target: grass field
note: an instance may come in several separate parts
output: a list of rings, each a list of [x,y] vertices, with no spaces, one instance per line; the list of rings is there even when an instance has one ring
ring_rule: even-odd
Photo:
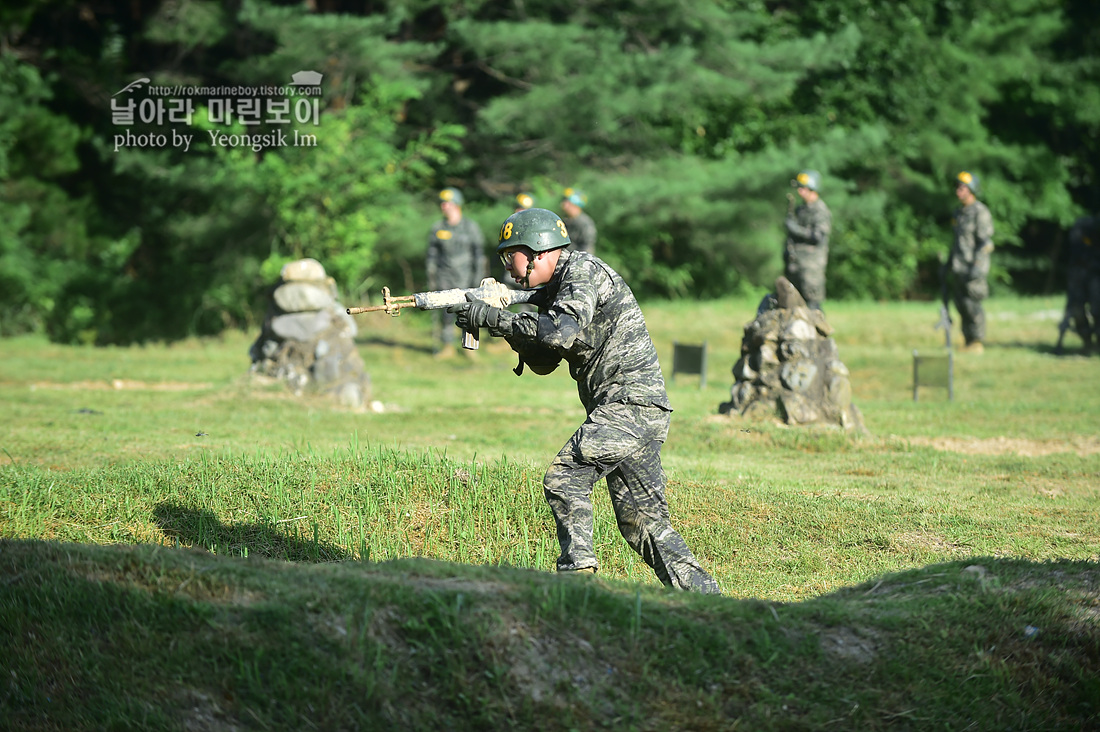
[[[0,456],[0,727],[19,729],[513,728],[754,729],[1081,729],[1100,721],[1100,358],[1084,358],[1072,333],[1064,356],[1054,356],[1060,298],[988,300],[988,347],[983,357],[956,356],[955,401],[938,388],[912,398],[912,352],[942,347],[935,304],[829,303],[828,316],[869,433],[858,435],[719,416],[754,301],[651,303],[643,307],[667,374],[673,341],[709,343],[708,385],[680,375],[668,388],[675,411],[664,455],[672,520],[727,595],[718,599],[665,592],[618,535],[608,500],[596,488],[598,577],[564,578],[548,573],[558,550],[540,486],[544,466],[584,418],[568,374],[515,377],[511,351],[487,337],[475,359],[433,360],[428,314],[361,317],[359,344],[382,412],[346,410],[247,378],[249,334],[129,349],[60,347],[32,337],[2,340]]]

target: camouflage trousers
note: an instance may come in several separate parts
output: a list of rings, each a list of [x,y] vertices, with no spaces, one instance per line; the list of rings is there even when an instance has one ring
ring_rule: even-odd
[[[1093,338],[1100,344],[1100,272],[1091,272],[1087,269],[1071,269],[1067,284],[1067,310],[1073,321],[1075,330],[1087,347]]]
[[[808,306],[812,308],[820,309],[826,298],[826,279],[825,274],[826,266],[820,257],[788,257],[785,269],[785,276],[796,288],[806,301]]]
[[[987,297],[989,292],[988,285],[985,279],[963,279],[956,275],[954,279],[953,294],[953,299],[961,319],[961,331],[967,344],[977,341],[983,341],[985,337],[985,317],[982,301]]]
[[[660,450],[668,431],[669,413],[659,408],[614,403],[597,407],[556,456],[544,477],[544,492],[554,516],[561,554],[557,562],[557,571],[572,571],[599,567],[593,547],[593,510],[591,498],[593,487],[600,478],[605,478],[619,529],[626,541],[654,571],[661,583],[681,589],[713,594],[720,594],[717,583],[700,565],[681,536],[671,525],[665,493],[666,479],[660,460]]]

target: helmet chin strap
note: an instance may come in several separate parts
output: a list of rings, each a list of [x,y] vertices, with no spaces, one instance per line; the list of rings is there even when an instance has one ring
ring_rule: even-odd
[[[521,278],[516,278],[518,283],[525,289],[531,289],[530,284],[530,277],[534,268],[534,260],[528,260],[525,275]]]

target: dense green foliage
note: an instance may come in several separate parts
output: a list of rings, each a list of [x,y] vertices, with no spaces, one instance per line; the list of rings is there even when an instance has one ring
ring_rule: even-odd
[[[280,263],[303,255],[321,259],[348,298],[361,299],[385,283],[399,290],[424,286],[422,260],[437,187],[456,184],[467,193],[467,212],[492,236],[518,190],[535,192],[539,205],[555,208],[563,185],[585,188],[600,232],[600,250],[643,296],[709,296],[768,287],[778,273],[787,180],[800,168],[820,169],[835,223],[829,279],[830,297],[917,298],[934,289],[935,262],[948,246],[952,174],[964,168],[979,172],[997,228],[994,285],[1030,292],[1059,287],[1063,230],[1082,211],[1100,209],[1100,50],[1095,32],[1100,8],[1083,0],[920,0],[883,5],[857,0],[810,2],[627,0],[610,3],[389,2],[156,0],[86,4],[65,0],[21,0],[0,13],[0,335],[43,329],[60,342],[122,343],[209,333],[255,324]],[[145,91],[119,93],[139,77],[155,85],[284,85],[295,72],[309,69],[324,73],[319,124],[241,126],[209,123],[207,97],[193,94],[194,121],[121,127],[112,116],[112,99],[150,99]],[[316,135],[316,146],[218,147],[206,132],[299,132]],[[116,146],[115,134],[192,134],[192,146]]]

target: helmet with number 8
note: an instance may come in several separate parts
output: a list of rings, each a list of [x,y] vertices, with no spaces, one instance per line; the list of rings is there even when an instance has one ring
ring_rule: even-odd
[[[565,224],[559,216],[551,211],[539,208],[530,208],[512,214],[502,225],[499,236],[498,253],[514,247],[524,246],[535,252],[543,252],[561,248],[571,243]]]

